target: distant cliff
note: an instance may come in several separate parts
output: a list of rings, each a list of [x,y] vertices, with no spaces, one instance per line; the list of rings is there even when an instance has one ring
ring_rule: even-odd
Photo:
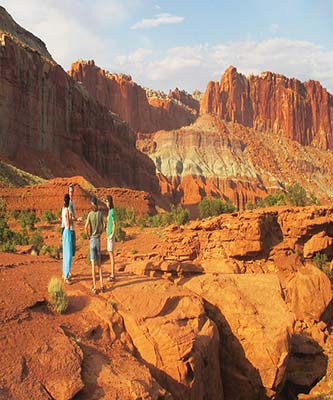
[[[209,82],[201,106],[201,114],[207,113],[214,114],[225,120],[236,122],[248,127],[261,130],[271,130],[276,133],[280,132],[288,137],[297,141],[303,145],[312,144],[323,149],[333,149],[333,96],[317,82],[312,80],[302,83],[296,79],[289,79],[283,76],[269,72],[262,73],[259,77],[251,75],[247,78],[238,72],[236,68],[230,66],[222,77],[220,82]]]
[[[31,48],[36,43],[27,40],[35,37],[27,31],[21,32],[20,27],[12,28],[11,32],[19,31],[23,34],[16,37],[5,32],[8,25],[3,22],[9,21],[14,24],[2,7],[0,13],[0,143],[0,156],[25,170],[43,177],[74,175],[84,175],[97,184],[105,183],[158,192],[158,185],[154,166],[150,159],[135,149],[135,134],[126,124],[93,99],[82,85],[76,82],[56,63],[45,56],[46,48]],[[36,40],[38,46],[43,42]]]
[[[93,60],[89,61],[78,61],[72,64],[69,74],[77,81],[82,82],[92,96],[101,104],[113,112],[119,115],[123,120],[127,122],[132,129],[139,132],[152,132],[163,129],[167,130],[176,129],[191,123],[196,119],[199,109],[199,102],[184,92],[182,92],[182,97],[171,94],[168,96],[164,95],[160,92],[155,92],[151,90],[146,90],[131,80],[131,77],[123,74],[112,74],[96,66]],[[182,101],[186,96],[186,101]]]

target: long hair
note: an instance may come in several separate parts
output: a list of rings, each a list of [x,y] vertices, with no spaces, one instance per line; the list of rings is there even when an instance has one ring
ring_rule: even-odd
[[[114,208],[113,199],[111,195],[109,195],[107,196],[107,200],[109,203],[109,208],[110,210]]]
[[[70,197],[68,193],[67,192],[64,196],[64,207],[68,208],[69,207]]]

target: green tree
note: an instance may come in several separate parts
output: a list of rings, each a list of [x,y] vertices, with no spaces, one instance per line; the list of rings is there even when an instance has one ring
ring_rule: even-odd
[[[296,183],[287,188],[287,194],[286,196],[288,201],[291,205],[298,206],[305,206],[307,203],[307,197],[305,189],[300,185],[300,184]]]

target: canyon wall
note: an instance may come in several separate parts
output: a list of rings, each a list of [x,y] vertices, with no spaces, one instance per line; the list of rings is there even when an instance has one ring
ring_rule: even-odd
[[[84,175],[97,184],[124,186],[156,192],[158,187],[154,166],[150,159],[135,149],[135,135],[126,124],[93,99],[83,86],[73,80],[59,65],[28,45],[12,35],[0,31],[0,156],[27,171],[48,178],[59,175]]]
[[[130,76],[122,74],[112,74],[96,66],[93,60],[89,61],[78,61],[72,64],[69,74],[77,81],[82,82],[92,97],[114,113],[118,114],[120,118],[127,122],[133,130],[141,132],[153,132],[162,129],[168,130],[178,128],[185,125],[188,125],[195,120],[199,110],[199,102],[184,92],[176,92],[168,97],[161,92],[155,92],[151,90],[146,90],[134,82]]]
[[[266,72],[258,76],[251,75],[248,78],[237,72],[236,68],[231,66],[225,72],[220,82],[209,82],[203,99],[201,103],[201,113],[207,113],[214,114],[225,120],[239,123],[245,126],[264,131],[270,130],[276,133],[280,132],[286,136],[304,145],[312,144],[323,149],[333,149],[333,96],[316,81],[311,80],[303,83],[296,79],[289,79],[282,75]]]

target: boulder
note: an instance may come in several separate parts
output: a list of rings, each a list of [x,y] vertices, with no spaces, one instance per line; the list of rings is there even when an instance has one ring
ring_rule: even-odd
[[[271,274],[263,275],[252,274],[235,275],[195,276],[183,285],[205,298],[208,315],[217,323],[221,338],[220,357],[222,377],[225,398],[235,400],[239,399],[256,400],[265,395],[271,395],[279,392],[282,388],[285,377],[290,345],[290,339],[293,332],[294,316],[288,309],[283,299],[279,281],[276,275]]]

